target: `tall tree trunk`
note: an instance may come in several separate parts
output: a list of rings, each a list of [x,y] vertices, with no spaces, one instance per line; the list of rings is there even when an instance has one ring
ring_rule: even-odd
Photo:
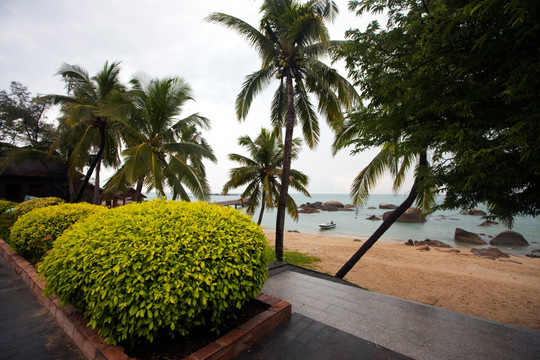
[[[82,183],[80,187],[76,198],[74,202],[76,203],[80,201],[89,182],[91,176],[99,160],[101,160],[104,150],[106,141],[105,130],[105,126],[104,124],[99,128],[100,134],[100,144],[98,152],[92,162]]]
[[[293,83],[291,74],[286,75],[287,93],[287,103],[286,124],[284,144],[284,156],[282,169],[281,184],[277,213],[276,226],[275,243],[276,261],[283,261],[283,248],[284,226],[288,189],[290,181],[291,157],[293,133],[295,118],[294,106]]]
[[[144,180],[144,175],[142,175],[138,178],[137,182],[135,195],[135,199],[134,200],[138,203],[140,203],[142,200],[142,195],[141,197]]]
[[[399,205],[369,238],[360,248],[343,266],[336,274],[335,277],[342,278],[352,269],[361,258],[379,239],[391,226],[414,202],[418,194],[418,185],[421,180],[417,176],[408,196],[403,203]],[[427,166],[427,155],[424,151],[419,158],[419,166]]]
[[[265,203],[266,191],[264,190],[263,189],[262,196],[261,208],[257,224],[260,225],[262,221],[263,215],[265,208]]]
[[[95,170],[95,181],[94,192],[93,203],[97,205],[101,205],[100,188],[100,177],[101,159],[100,159],[97,164]]]
[[[69,199],[70,203],[73,202],[73,201],[75,197],[75,190],[73,182],[73,181],[68,175],[68,179],[69,195]]]

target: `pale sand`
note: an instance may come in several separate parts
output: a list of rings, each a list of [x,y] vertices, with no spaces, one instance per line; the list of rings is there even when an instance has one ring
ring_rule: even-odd
[[[448,249],[432,248],[428,251],[422,251],[415,247],[379,240],[344,278],[348,281],[372,291],[476,316],[531,329],[540,330],[540,258],[533,258],[513,256],[507,259],[495,260],[476,256],[467,249],[461,249],[459,254],[444,252]],[[286,232],[284,246],[286,250],[295,250],[321,258],[317,270],[334,275],[341,267],[363,243],[350,238],[314,235]],[[266,231],[270,245],[274,245],[274,232]]]

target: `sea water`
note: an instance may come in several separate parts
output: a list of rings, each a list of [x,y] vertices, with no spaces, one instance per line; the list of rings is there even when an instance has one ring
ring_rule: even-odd
[[[383,213],[391,210],[378,209],[380,203],[399,205],[406,199],[407,194],[392,195],[374,194],[369,197],[365,207],[353,211],[339,211],[331,212],[323,211],[313,214],[300,214],[297,223],[288,214],[285,219],[285,230],[318,235],[328,235],[366,239],[381,225],[382,221],[372,220],[367,220],[368,216],[375,215],[382,218]],[[454,242],[455,228],[461,228],[467,231],[479,234],[485,241],[489,242],[490,238],[509,228],[502,224],[487,226],[479,226],[484,220],[481,216],[461,215],[459,210],[454,211],[439,211],[429,215],[425,223],[404,223],[396,222],[382,235],[381,240],[402,243],[409,239],[418,240],[423,240],[427,239],[438,240],[453,246],[482,248],[489,245],[470,245]],[[512,230],[522,234],[530,245],[525,247],[497,247],[503,251],[520,255],[529,254],[531,250],[540,248],[540,219],[529,217],[516,217]],[[337,201],[347,205],[352,202],[349,194],[315,194],[310,198],[301,194],[291,194],[298,206],[306,203]],[[275,230],[277,209],[266,209],[263,218],[261,225],[264,229]],[[336,228],[322,231],[317,224],[330,222],[331,221],[337,224]],[[235,196],[221,196],[217,195],[211,197],[211,202],[234,200]],[[256,222],[259,214],[257,209],[253,218]],[[486,210],[484,206],[477,206],[478,209]],[[375,209],[368,209],[368,207],[375,207]]]

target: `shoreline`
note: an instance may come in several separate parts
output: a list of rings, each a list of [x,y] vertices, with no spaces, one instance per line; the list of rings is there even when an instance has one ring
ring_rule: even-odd
[[[517,326],[540,331],[540,259],[510,254],[509,258],[494,260],[472,254],[468,247],[438,248],[431,247],[429,251],[422,251],[415,247],[383,240],[379,240],[364,256],[345,277],[345,280],[372,291]],[[299,251],[322,259],[316,264],[318,271],[334,275],[349,258],[365,242],[365,238],[358,238],[290,232],[284,232],[284,249]],[[270,245],[274,244],[275,232],[271,230],[264,230]],[[447,250],[459,250],[459,252],[451,252]]]

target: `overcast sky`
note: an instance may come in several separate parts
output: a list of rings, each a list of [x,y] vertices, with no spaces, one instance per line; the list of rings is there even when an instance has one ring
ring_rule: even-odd
[[[262,127],[269,127],[270,98],[278,83],[273,84],[253,102],[246,121],[239,123],[235,116],[234,102],[245,76],[259,69],[260,62],[256,52],[236,33],[218,24],[208,23],[202,20],[212,12],[223,12],[237,17],[258,28],[260,1],[246,0],[76,0],[0,0],[0,89],[8,89],[11,81],[18,81],[27,86],[32,94],[65,93],[63,81],[55,74],[62,63],[82,65],[93,76],[108,61],[121,61],[121,79],[126,82],[134,75],[142,72],[152,77],[181,76],[192,86],[195,101],[185,106],[183,116],[198,112],[211,120],[212,129],[203,134],[213,148],[218,160],[217,164],[207,163],[207,171],[212,193],[220,192],[228,177],[229,169],[238,165],[227,160],[228,153],[244,153],[237,145],[237,138],[242,135],[256,137]],[[312,194],[331,193],[348,193],[354,177],[376,155],[377,149],[353,156],[345,149],[333,157],[331,151],[333,134],[321,118],[321,140],[316,150],[303,149],[298,159],[291,166],[305,173],[310,177],[309,189]],[[364,28],[372,18],[358,18],[347,10],[347,0],[336,0],[340,12],[335,23],[329,26],[332,39],[343,39],[345,31],[350,28]],[[385,177],[372,193],[391,193],[391,180]],[[413,181],[408,181],[400,192],[407,192]],[[335,64],[342,75],[346,75],[342,66]],[[301,131],[297,128],[294,136],[301,136]]]

